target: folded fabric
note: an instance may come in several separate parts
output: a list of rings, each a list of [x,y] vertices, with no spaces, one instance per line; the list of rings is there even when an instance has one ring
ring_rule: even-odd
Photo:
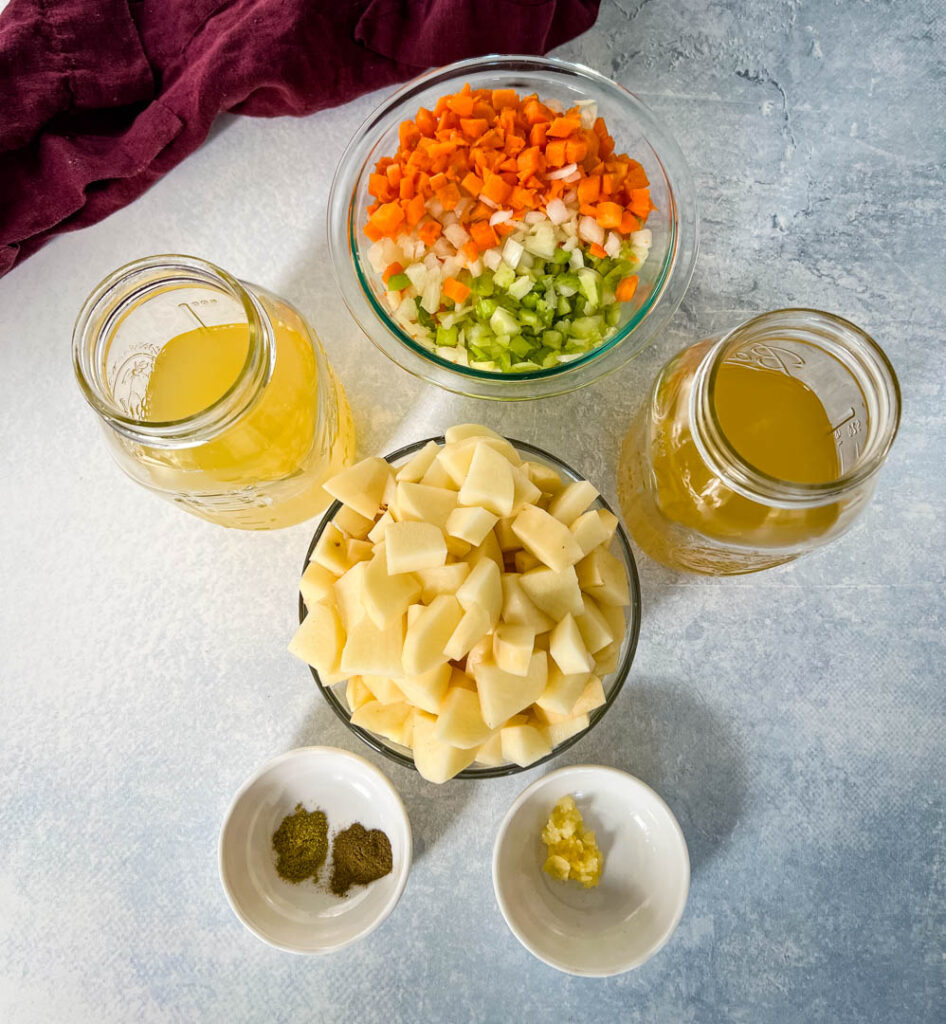
[[[598,0],[244,0],[12,0],[0,15],[0,275],[38,249],[53,235],[94,223],[131,201],[201,144],[218,112],[229,111],[256,116],[303,115],[350,100],[361,93],[407,79],[426,67],[492,52],[543,53],[591,27],[597,14]]]

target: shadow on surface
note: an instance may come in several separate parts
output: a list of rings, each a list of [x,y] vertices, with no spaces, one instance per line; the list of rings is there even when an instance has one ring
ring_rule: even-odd
[[[417,772],[389,760],[370,748],[346,728],[321,697],[317,697],[293,738],[292,747],[315,746],[331,746],[350,751],[364,758],[380,770],[392,783],[404,802],[411,825],[413,841],[413,859],[418,862],[428,851],[433,849],[472,797],[475,780],[456,780],[439,787],[422,779]]]
[[[663,797],[677,817],[687,839],[693,872],[714,856],[738,824],[748,782],[744,756],[732,728],[683,684],[669,679],[648,679],[637,683],[632,676],[621,696],[598,728],[621,731],[624,749],[617,765],[642,779]]]

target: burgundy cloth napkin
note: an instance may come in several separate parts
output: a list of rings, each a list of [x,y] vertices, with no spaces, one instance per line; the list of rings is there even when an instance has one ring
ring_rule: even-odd
[[[425,67],[492,52],[543,53],[591,27],[597,14],[598,0],[52,0],[12,0],[0,16],[0,275],[38,249],[53,235],[94,223],[131,201],[201,144],[218,112],[230,111],[257,116],[302,115],[344,102],[364,92],[409,78]]]

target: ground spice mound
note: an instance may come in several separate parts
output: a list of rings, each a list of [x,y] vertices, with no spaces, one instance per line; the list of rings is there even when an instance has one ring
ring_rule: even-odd
[[[356,823],[335,835],[332,845],[333,866],[330,884],[331,891],[336,895],[345,896],[352,885],[366,885],[390,873],[393,863],[390,841],[384,832],[377,829],[367,830],[360,823]]]
[[[328,822],[324,812],[317,810],[308,813],[301,803],[296,805],[294,813],[284,818],[272,837],[272,844],[277,856],[276,870],[280,877],[292,883],[299,883],[310,877],[317,881],[319,872],[326,858],[328,850]]]

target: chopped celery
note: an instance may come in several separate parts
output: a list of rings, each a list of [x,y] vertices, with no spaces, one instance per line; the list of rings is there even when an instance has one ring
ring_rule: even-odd
[[[488,320],[496,311],[498,304],[495,299],[481,299],[476,305],[476,314],[480,320]]]
[[[490,319],[490,326],[494,333],[498,335],[504,334],[511,335],[518,332],[519,325],[515,317],[506,309],[500,307],[495,310]]]
[[[496,287],[504,289],[508,289],[516,279],[516,274],[515,270],[503,261],[493,275],[493,280]]]
[[[458,328],[454,326],[448,328],[442,327],[438,327],[436,333],[436,345],[443,346],[451,347],[456,346],[458,338]]]
[[[389,291],[400,291],[410,286],[411,282],[406,273],[398,273],[391,276],[388,280],[386,286]]]

